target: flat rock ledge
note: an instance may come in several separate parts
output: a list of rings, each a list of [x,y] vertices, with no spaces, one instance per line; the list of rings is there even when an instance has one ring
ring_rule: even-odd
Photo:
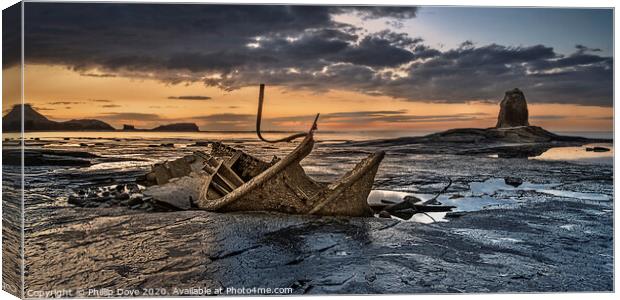
[[[555,201],[536,203],[521,210],[501,209],[468,213],[447,223],[424,224],[374,218],[337,218],[283,215],[268,213],[236,213],[222,214],[199,211],[127,214],[127,210],[66,208],[57,210],[46,222],[27,232],[26,245],[26,290],[107,288],[122,289],[165,288],[169,294],[175,289],[245,287],[291,287],[294,294],[420,293],[503,292],[609,291],[613,290],[613,266],[608,258],[613,255],[612,239],[606,231],[612,226],[613,211],[602,212],[595,206],[584,210],[584,204]],[[574,221],[575,230],[562,229],[556,218],[559,211]]]
[[[419,137],[408,137],[358,142],[347,142],[348,146],[357,147],[375,147],[394,152],[403,152],[425,154],[448,154],[463,155],[496,154],[502,157],[530,157],[539,155],[551,148],[558,147],[579,146],[590,143],[613,143],[612,139],[595,139],[572,136],[564,136],[555,134],[537,126],[521,126],[506,128],[464,128],[454,129]]]

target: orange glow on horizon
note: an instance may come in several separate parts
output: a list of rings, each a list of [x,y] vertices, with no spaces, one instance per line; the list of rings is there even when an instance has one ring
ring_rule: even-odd
[[[132,124],[137,127],[148,128],[164,123],[181,122],[196,122],[202,130],[253,130],[256,111],[258,88],[250,87],[228,92],[199,83],[172,85],[149,79],[135,79],[120,77],[88,77],[61,66],[27,65],[24,72],[25,102],[30,103],[42,114],[53,120],[65,120],[81,118],[96,118],[107,122],[119,129],[124,124]],[[336,131],[369,130],[421,131],[434,131],[464,127],[490,127],[495,125],[499,105],[479,102],[449,104],[407,101],[384,96],[372,96],[350,91],[334,90],[319,94],[306,90],[291,91],[281,87],[267,85],[264,116],[265,120],[264,130],[306,130],[316,112],[320,112],[322,116],[319,122],[319,129]],[[613,107],[582,106],[569,104],[545,104],[529,103],[530,123],[556,131],[613,131]],[[354,116],[342,117],[329,115],[337,112],[394,111],[394,115],[420,118],[358,120]],[[13,100],[15,93],[5,89],[3,93],[3,112],[18,102]],[[168,98],[188,95],[212,97],[208,100],[181,100]],[[14,81],[12,76],[18,68],[4,69],[5,84]],[[498,91],[497,100],[501,99],[503,91]]]

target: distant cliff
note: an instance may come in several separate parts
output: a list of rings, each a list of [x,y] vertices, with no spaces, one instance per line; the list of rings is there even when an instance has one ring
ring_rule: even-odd
[[[29,104],[23,104],[24,127],[25,131],[111,131],[115,130],[113,127],[103,121],[91,119],[77,119],[68,121],[60,122],[50,120],[38,112]],[[15,105],[10,112],[3,117],[3,123],[2,127],[4,132],[17,132],[21,131],[21,113],[22,105]]]
[[[115,131],[116,129],[107,123],[96,119],[77,119],[60,122],[51,120],[35,110],[30,104],[23,104],[24,120],[24,125],[25,131]],[[162,125],[152,129],[138,129],[131,125],[123,125],[123,131],[140,131],[181,132],[199,132],[198,126],[193,123],[176,123],[170,124]],[[3,117],[3,122],[2,127],[4,132],[19,132],[21,129],[21,105],[15,105],[12,110]]]
[[[133,125],[127,124],[123,125],[123,131],[144,131],[167,132],[199,132],[199,127],[194,123],[175,123],[169,124],[161,125],[152,129],[145,129],[137,128]]]

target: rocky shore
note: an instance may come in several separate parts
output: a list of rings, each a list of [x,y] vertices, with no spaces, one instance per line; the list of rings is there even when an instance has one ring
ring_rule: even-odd
[[[557,201],[530,204],[524,208],[473,212],[447,223],[423,224],[371,218],[323,218],[260,213],[221,214],[198,211],[162,213],[127,213],[119,210],[63,209],[55,212],[42,226],[50,229],[32,232],[27,239],[26,250],[28,276],[26,281],[28,290],[65,289],[113,287],[117,289],[163,289],[170,292],[176,289],[203,287],[263,287],[266,283],[274,287],[291,287],[293,294],[413,293],[608,291],[613,290],[613,248],[610,230],[614,213],[610,209],[601,211],[599,206]]]
[[[318,144],[302,165],[310,177],[318,181],[332,182],[378,147],[388,152],[378,171],[369,202],[413,197],[455,207],[454,212],[426,215],[406,221],[395,218],[317,217],[264,212],[218,213],[197,210],[165,211],[155,208],[149,199],[134,197],[144,191],[135,181],[149,172],[154,163],[178,159],[197,151],[208,151],[209,142],[164,138],[149,141],[116,138],[97,140],[98,146],[83,138],[64,141],[26,140],[30,157],[43,157],[45,163],[27,164],[25,182],[26,235],[25,240],[26,290],[33,291],[60,289],[164,290],[167,296],[182,296],[174,292],[196,288],[265,287],[291,288],[292,294],[329,294],[613,291],[613,166],[609,164],[576,163],[521,158],[534,154],[531,149],[583,144],[598,140],[558,136],[539,127],[523,125],[485,129],[459,129],[427,136],[378,141]],[[290,142],[273,145],[244,140],[232,140],[230,144],[266,161],[286,155],[296,146]],[[4,200],[18,201],[16,186],[4,176]],[[584,153],[597,154],[610,145],[578,148]],[[3,174],[19,174],[17,165],[4,164]],[[107,201],[80,203],[89,195]],[[55,165],[49,162],[66,160],[71,162]],[[2,151],[8,159],[16,153]],[[18,210],[19,202],[6,206]],[[73,161],[89,161],[79,166]]]
[[[26,288],[30,290],[93,288],[133,289],[162,288],[168,290],[206,286],[213,287],[262,286],[266,282],[275,287],[291,287],[294,294],[512,292],[605,291],[613,289],[613,168],[605,165],[580,165],[563,162],[509,159],[475,155],[465,160],[460,155],[446,154],[421,155],[395,152],[387,156],[377,176],[374,188],[378,191],[395,191],[414,194],[426,200],[445,188],[448,177],[454,182],[438,201],[460,207],[451,217],[410,222],[377,218],[327,218],[265,213],[213,213],[202,211],[155,212],[141,207],[111,206],[79,207],[69,203],[68,190],[89,190],[103,193],[105,187],[122,187],[120,194],[131,191],[133,180],[148,171],[149,161],[119,169],[116,163],[102,164],[98,168],[56,169],[52,176],[47,166],[30,166],[26,186],[31,193],[26,194]],[[313,178],[329,181],[365,154],[362,149],[333,144],[319,146],[304,166]],[[133,146],[133,141],[104,141],[105,146],[96,148],[98,156],[114,156],[114,149],[123,148],[123,156],[161,161],[169,157],[180,157],[202,146],[166,148],[160,147]],[[264,159],[289,152],[284,145],[276,150],[246,143],[237,145]],[[498,190],[484,183],[499,177],[502,181],[516,175],[521,182],[507,181],[518,187]]]
[[[594,143],[611,143],[612,140],[557,135],[537,126],[521,126],[508,128],[488,128],[484,129],[472,128],[455,129],[420,137],[407,137],[391,139],[357,142],[348,142],[347,145],[354,147],[371,147],[390,151],[423,154],[488,155],[496,155],[507,158],[524,158],[537,156],[554,147],[571,147]]]

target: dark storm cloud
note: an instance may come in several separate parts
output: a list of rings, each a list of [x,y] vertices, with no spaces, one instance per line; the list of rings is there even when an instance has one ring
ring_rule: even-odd
[[[416,17],[417,9],[413,7],[349,7],[327,6],[120,4],[56,3],[26,3],[26,60],[31,63],[58,64],[67,66],[86,76],[121,76],[157,79],[168,83],[199,82],[229,90],[265,83],[285,86],[290,89],[308,89],[318,92],[339,89],[412,100],[438,102],[499,101],[507,89],[518,87],[525,91],[528,101],[538,103],[568,103],[604,106],[612,105],[612,72],[613,60],[584,45],[577,45],[574,53],[567,55],[559,54],[551,46],[537,45],[514,47],[494,44],[478,46],[468,41],[457,48],[442,51],[425,44],[422,39],[388,30],[371,34],[352,25],[335,22],[333,16],[339,14],[353,14],[365,19],[383,18],[397,21]]]
[[[50,54],[63,58],[76,68],[84,68],[93,63],[108,63],[111,69],[123,67],[127,64],[134,67],[145,65],[166,65],[165,61],[160,60],[162,54],[167,55],[177,52],[181,54],[194,51],[201,53],[206,50],[211,54],[222,53],[226,54],[225,50],[242,46],[259,36],[273,34],[294,34],[309,28],[319,28],[335,26],[331,16],[332,7],[322,6],[218,5],[124,4],[45,3],[28,3],[26,11],[26,33],[27,55],[32,61],[46,60]]]
[[[50,108],[37,106],[33,106],[33,108],[34,108],[38,111],[52,111],[57,109],[54,108]]]
[[[333,13],[350,13],[355,14],[365,19],[392,18],[400,20],[412,18],[416,17],[417,11],[417,7],[406,7],[384,6],[357,6],[353,7],[330,7]]]
[[[353,126],[358,125],[367,125],[373,123],[425,123],[455,121],[466,121],[495,118],[486,113],[467,113],[436,115],[415,115],[409,114],[404,110],[380,110],[376,111],[360,111],[340,112],[321,114],[320,118],[320,122],[327,123],[348,124]],[[203,125],[210,130],[230,129],[243,130],[253,130],[256,119],[256,116],[252,114],[245,114],[225,113],[191,117],[190,119]],[[267,131],[274,130],[290,129],[290,123],[306,124],[310,126],[315,115],[297,115],[283,117],[263,118],[262,123],[262,128]]]
[[[117,77],[116,75],[112,74],[104,74],[86,73],[81,73],[80,76],[90,77],[103,78]]]
[[[598,116],[594,117],[581,115],[566,116],[560,115],[535,115],[533,116],[529,116],[530,119],[547,120],[555,120],[572,119],[576,119],[597,120],[613,120],[613,116],[604,116],[602,117]]]
[[[563,73],[563,71],[569,70],[573,70],[577,68],[590,67],[594,66],[611,67],[613,64],[613,59],[610,57],[603,57],[590,52],[600,52],[600,49],[592,49],[579,44],[575,46],[576,50],[575,52],[568,56],[559,58],[554,60],[539,60],[530,64],[534,72],[542,72],[544,75],[546,70],[555,70],[553,74]]]
[[[212,99],[211,97],[207,96],[171,96],[167,98],[169,99],[184,100],[208,100]]]
[[[407,114],[406,111],[398,110],[400,111],[368,111],[346,112],[326,114],[321,116],[323,120],[350,123],[361,123],[359,124],[374,122],[405,123],[424,122],[464,121],[469,120],[474,120],[488,117],[488,114],[484,113],[464,113],[445,115],[415,115]]]
[[[566,116],[558,115],[532,115],[534,116],[529,116],[529,119],[546,120],[556,120],[568,118]]]
[[[56,101],[54,102],[48,102],[48,104],[53,105],[64,105],[81,104],[85,102],[75,101]]]
[[[107,105],[101,105],[101,107],[106,108],[116,108],[121,107],[121,105],[109,104]]]
[[[552,48],[541,45],[526,47],[510,47],[495,45],[476,47],[468,45],[457,49],[446,51],[426,61],[413,63],[409,68],[407,77],[390,81],[381,87],[385,94],[397,97],[410,98],[417,97],[423,99],[450,102],[477,100],[500,99],[503,91],[513,87],[518,87],[525,91],[527,99],[532,102],[568,103],[603,106],[611,106],[613,97],[612,70],[613,58],[581,53],[579,49],[573,54],[566,56],[555,53]]]
[[[245,114],[224,113],[222,114],[215,114],[202,116],[198,116],[191,118],[200,124],[204,125],[207,130],[250,130],[253,128],[256,116],[255,115]],[[265,122],[264,124],[270,124]]]
[[[612,116],[606,116],[604,117],[591,117],[588,119],[597,120],[612,120],[615,118]]]
[[[359,46],[350,48],[342,52],[340,59],[341,61],[359,65],[364,65],[374,67],[395,67],[408,62],[414,58],[414,54],[410,51],[397,46],[392,45],[391,41],[381,38],[371,36],[367,36],[361,40]]]
[[[194,117],[194,119],[197,119],[209,122],[216,123],[235,123],[251,121],[255,121],[256,115],[246,114],[222,113],[224,114],[216,114],[201,116]]]
[[[577,44],[576,47],[581,53],[589,51],[594,52],[599,52],[602,50],[598,48],[590,48],[586,46],[579,44]]]
[[[22,18],[21,11],[22,3],[18,2],[2,11],[2,50],[3,68],[13,67],[21,62],[21,16]]]
[[[139,113],[114,112],[102,114],[96,117],[107,120],[118,121],[132,120],[149,121],[157,121],[164,120],[162,117],[156,114],[144,113]]]
[[[323,118],[340,118],[373,117],[389,115],[401,115],[405,113],[405,110],[383,110],[381,111],[364,111],[342,112],[331,113],[327,114],[323,114]]]

